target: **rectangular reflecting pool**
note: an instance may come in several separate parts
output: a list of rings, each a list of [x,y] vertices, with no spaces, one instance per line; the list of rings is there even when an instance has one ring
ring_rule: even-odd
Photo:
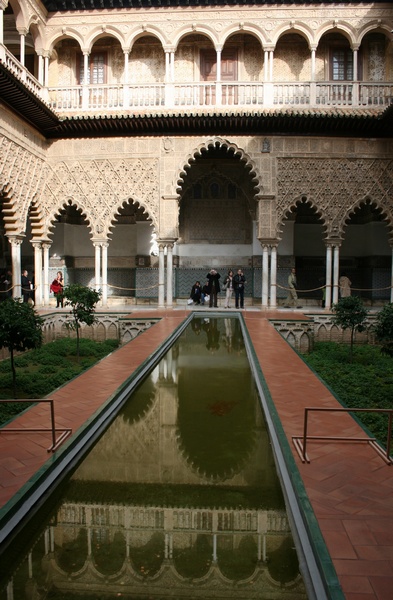
[[[0,600],[141,599],[211,599],[215,598],[301,600],[308,598],[276,469],[270,438],[247,354],[239,318],[195,317],[166,353],[129,397],[117,416],[87,455],[83,457],[68,479],[59,486],[29,525],[17,536],[1,559],[0,576]]]

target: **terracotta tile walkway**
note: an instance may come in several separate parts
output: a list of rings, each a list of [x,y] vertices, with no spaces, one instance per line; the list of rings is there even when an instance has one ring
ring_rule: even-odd
[[[393,467],[387,465],[367,443],[309,441],[308,450],[311,463],[303,465],[292,444],[292,436],[302,435],[305,406],[338,407],[337,401],[275,330],[267,319],[288,317],[284,312],[266,313],[250,310],[243,313],[260,364],[316,516],[347,600],[391,600],[393,596]],[[148,311],[133,313],[137,318],[162,317],[160,321],[134,340],[51,396],[56,400],[56,424],[60,427],[72,427],[74,432],[94,413],[129,375],[166,339],[185,316],[185,311]],[[0,434],[0,507],[5,505],[49,458],[46,449],[50,444],[50,434]],[[317,413],[311,418],[310,435],[336,435],[352,437],[364,437],[364,431],[347,414]],[[50,423],[48,406],[38,405],[19,417],[18,424],[23,427],[42,426]],[[305,317],[297,312],[291,312],[291,318]]]

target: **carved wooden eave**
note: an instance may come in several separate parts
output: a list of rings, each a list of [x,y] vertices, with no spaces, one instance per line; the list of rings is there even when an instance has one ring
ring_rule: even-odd
[[[50,12],[56,12],[90,10],[142,8],[188,7],[225,6],[253,6],[276,5],[288,5],[293,6],[294,2],[291,0],[247,0],[246,2],[242,0],[42,0],[46,8]],[[325,5],[350,4],[354,5],[369,4],[363,0],[352,0],[352,3],[345,0],[302,0],[301,5]],[[387,3],[389,0],[373,0],[373,3]]]
[[[250,111],[217,109],[183,110],[184,109],[170,110],[166,109],[144,110],[137,112],[96,114],[82,113],[74,116],[60,117],[19,79],[0,62],[0,100],[48,139],[61,139],[99,137],[115,137],[147,135],[155,136],[215,134],[219,131],[221,135],[276,135],[358,137],[389,138],[393,137],[393,103],[388,109],[340,108],[269,108]]]

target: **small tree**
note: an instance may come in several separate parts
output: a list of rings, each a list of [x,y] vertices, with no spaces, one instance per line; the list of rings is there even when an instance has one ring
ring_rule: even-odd
[[[101,292],[79,284],[73,284],[64,288],[63,293],[65,302],[65,306],[70,306],[71,308],[72,321],[67,323],[66,326],[76,332],[77,342],[77,359],[79,363],[80,352],[79,348],[81,323],[84,323],[89,326],[90,326],[96,322],[95,312],[95,308],[101,296]]]
[[[376,323],[374,328],[376,339],[381,345],[381,352],[393,357],[393,304],[389,303],[384,306],[379,312],[376,317]]]
[[[353,353],[354,335],[355,331],[361,332],[365,330],[365,322],[367,318],[368,312],[365,308],[361,299],[357,296],[349,296],[340,299],[338,303],[332,305],[332,311],[334,314],[332,321],[343,329],[350,329],[351,333],[350,340],[350,363],[353,359]]]
[[[17,398],[16,389],[16,372],[14,358],[14,353],[36,348],[42,346],[42,328],[43,320],[29,303],[22,303],[17,300],[9,298],[0,303],[0,348],[7,348],[10,354],[13,383],[13,388],[14,398]]]

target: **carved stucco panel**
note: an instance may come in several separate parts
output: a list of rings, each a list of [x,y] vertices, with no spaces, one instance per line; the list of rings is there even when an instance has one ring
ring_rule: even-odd
[[[26,149],[1,135],[0,156],[0,189],[8,188],[12,195],[12,201],[15,207],[14,221],[18,230],[14,233],[22,233],[25,229],[28,210],[32,201],[36,199],[39,189],[42,184],[44,161]]]
[[[328,235],[342,235],[344,230],[346,218],[361,201],[369,199],[383,209],[387,221],[391,224],[393,212],[393,161],[389,160],[329,158],[325,159],[291,158],[278,158],[277,163],[277,234],[287,213],[303,195],[311,202],[325,222]]]
[[[159,198],[158,187],[158,165],[156,159],[103,160],[105,159],[52,163],[41,198],[51,221],[61,205],[70,200],[78,206],[86,216],[90,222],[93,235],[107,235],[117,211],[123,203],[131,200],[136,202],[145,208],[153,222],[157,227]]]

